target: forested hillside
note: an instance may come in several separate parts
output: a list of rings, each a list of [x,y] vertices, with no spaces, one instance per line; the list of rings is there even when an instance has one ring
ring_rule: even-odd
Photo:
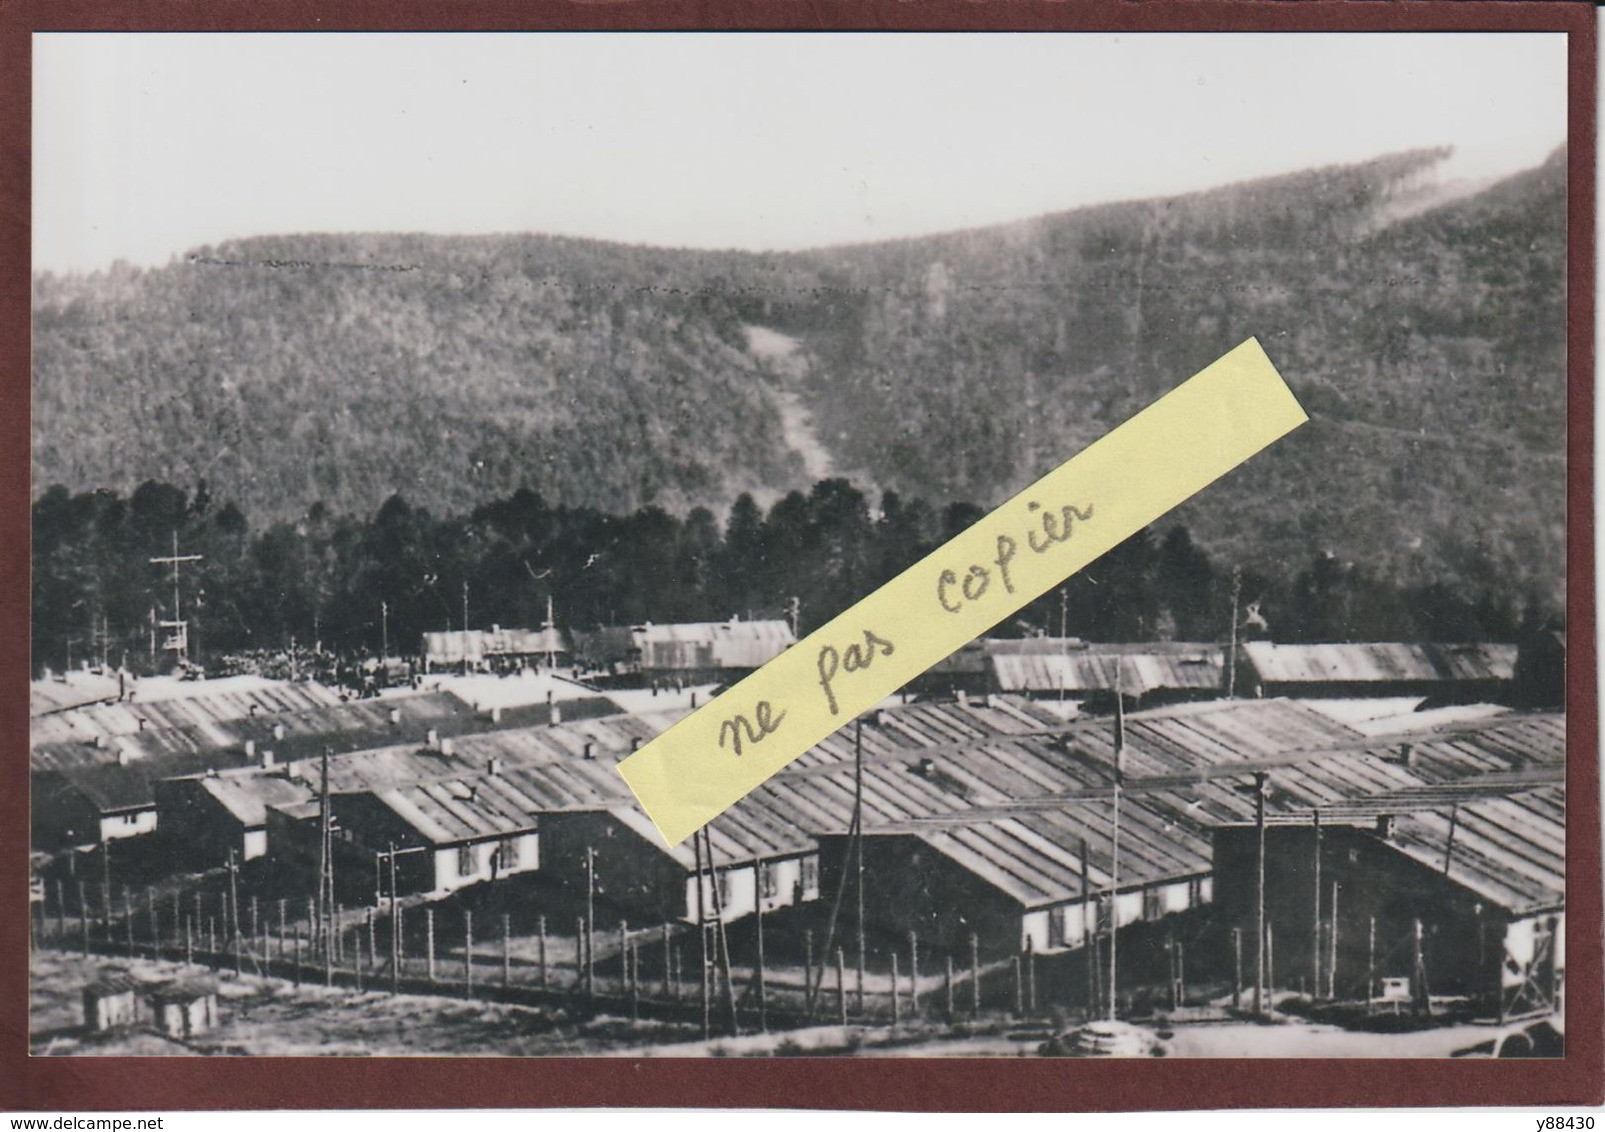
[[[1444,154],[1423,151],[1165,200],[1106,205],[972,232],[792,255],[650,249],[544,237],[283,236],[202,249],[169,267],[35,280],[34,487],[129,489],[146,478],[209,486],[258,521],[299,517],[317,500],[335,514],[371,515],[394,491],[440,514],[458,514],[527,486],[554,503],[623,513],[645,505],[724,508],[743,490],[767,499],[808,484],[802,459],[783,442],[776,391],[800,397],[836,467],[933,504],[994,504],[1250,334],[1260,337],[1315,421],[1210,490],[1177,515],[1212,554],[1289,575],[1326,548],[1408,586],[1445,581],[1558,600],[1563,576],[1565,158],[1400,221]],[[743,326],[762,326],[797,338],[804,358],[782,368],[749,352]]]

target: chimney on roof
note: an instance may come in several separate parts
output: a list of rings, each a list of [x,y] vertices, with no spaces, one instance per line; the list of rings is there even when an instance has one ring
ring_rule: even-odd
[[[426,748],[433,750],[438,750],[440,745],[440,739],[438,730],[434,728],[429,728],[426,734],[425,743]]]
[[[285,737],[285,728],[282,722],[274,724],[272,733],[273,737],[276,741],[282,741]]]
[[[401,713],[399,707],[391,707],[388,714],[389,722],[392,726],[398,725],[401,721]]]
[[[993,707],[993,696],[989,693],[984,693],[981,698],[982,706],[989,709]]]
[[[884,727],[886,722],[886,714],[884,710],[877,709],[871,714],[870,721],[874,727]]]
[[[1377,816],[1375,828],[1376,835],[1386,840],[1391,840],[1395,832],[1396,816],[1392,814],[1382,814]]]
[[[587,760],[594,760],[594,742],[588,740],[584,743],[583,750],[583,758]]]
[[[504,767],[503,760],[499,757],[492,756],[487,763],[487,774],[493,777],[501,775]]]
[[[642,740],[638,737],[633,737],[630,742],[630,749],[632,753],[640,749]]]
[[[1414,744],[1407,742],[1402,742],[1397,748],[1395,761],[1400,765],[1406,767],[1411,767],[1415,765],[1415,759]]]
[[[920,759],[916,765],[915,772],[923,777],[929,777],[934,773],[936,764],[934,759],[927,757]]]
[[[439,750],[442,756],[448,757],[454,755],[454,745],[452,740],[448,738],[440,741],[439,746]]]
[[[967,706],[969,701],[967,692],[960,687],[955,690],[955,699],[958,704],[962,706]]]
[[[147,724],[147,720],[143,717],[139,717],[137,721],[138,729],[141,732],[145,731]]]
[[[254,739],[247,739],[244,744],[244,753],[247,758],[254,758],[256,755],[256,744]]]
[[[92,737],[92,745],[96,748],[104,749],[106,745],[106,738],[104,734],[98,733]]]
[[[248,717],[253,718],[258,714],[259,709],[259,705],[254,702],[248,705]]]

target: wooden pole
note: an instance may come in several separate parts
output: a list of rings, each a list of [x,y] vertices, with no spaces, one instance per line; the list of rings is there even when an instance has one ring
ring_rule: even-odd
[[[1017,1019],[1023,1015],[1023,996],[1022,973],[1020,957],[1018,953],[1011,956],[1011,966],[1013,993],[1013,1014]]]
[[[711,842],[710,823],[702,828],[706,858],[713,881],[712,893],[717,931],[717,941],[724,980],[724,989],[729,1015],[731,1037],[739,1036],[739,1023],[733,985],[732,964],[726,927],[723,899],[713,866],[714,862]]]
[[[1083,837],[1080,842],[1081,888],[1082,906],[1082,947],[1085,965],[1087,1005],[1087,1017],[1094,1017],[1098,1012],[1098,982],[1095,950],[1096,926],[1093,910],[1095,906],[1092,892],[1087,838]]]
[[[77,880],[78,909],[80,925],[80,932],[83,956],[87,958],[90,952],[88,916],[85,897],[85,886],[83,880],[80,876]]]
[[[626,956],[629,975],[629,990],[632,1022],[640,1020],[639,946],[634,943],[629,943],[627,947]]]
[[[207,942],[210,965],[214,971],[219,967],[219,958],[217,946],[216,917],[207,916]]]
[[[63,882],[59,878],[53,882],[56,897],[57,919],[57,935],[58,947],[64,950],[66,946],[67,929],[66,924],[66,907]]]
[[[586,849],[585,861],[586,879],[586,909],[584,921],[585,963],[585,988],[587,995],[594,995],[595,990],[594,969],[594,910],[595,885],[594,848],[588,845]]]
[[[1177,989],[1177,996],[1178,1007],[1185,1005],[1186,1001],[1185,945],[1183,941],[1178,941],[1176,945]]]
[[[573,990],[578,991],[585,989],[585,961],[584,957],[585,937],[584,916],[580,915],[575,921],[576,932],[575,941],[575,972]]]
[[[1413,960],[1412,981],[1418,1010],[1431,1017],[1430,992],[1426,980],[1422,942],[1422,927],[1420,919],[1415,919],[1413,923],[1412,936]]]
[[[695,863],[696,908],[700,955],[702,1019],[704,1040],[711,1038],[711,998],[709,980],[707,925],[704,890],[706,885],[700,835],[694,833],[692,837]]]
[[[435,918],[433,908],[428,906],[425,910],[426,977],[426,981],[432,986],[436,981]]]
[[[977,933],[971,933],[969,941],[970,945],[971,989],[971,1019],[979,1018],[981,999],[979,946]]]
[[[619,984],[621,995],[627,992],[629,977],[629,968],[628,955],[630,944],[627,921],[621,920],[618,927],[620,950],[620,980]]]
[[[944,1015],[946,1022],[950,1025],[955,1022],[954,978],[953,960],[950,953],[945,956],[944,983],[945,1008]]]
[[[894,1027],[900,1024],[901,1019],[900,1008],[898,957],[894,947],[891,956],[891,989],[892,1023]]]
[[[124,920],[127,953],[132,958],[135,952],[135,944],[132,907],[130,889],[125,884],[122,889]]]
[[[762,884],[760,878],[756,918],[756,987],[759,1015],[760,1033],[768,1033],[767,1016],[767,977],[765,955],[764,921],[762,911]]]
[[[501,917],[502,941],[502,965],[501,969],[502,985],[505,989],[511,985],[511,948],[510,915],[504,912]]]
[[[276,947],[277,957],[281,964],[284,958],[286,925],[286,902],[285,898],[278,898],[277,903],[277,911],[278,927]]]
[[[857,913],[856,920],[856,989],[858,1013],[863,1016],[865,1008],[866,929],[865,918],[865,876],[862,829],[863,772],[862,745],[862,715],[855,720],[854,745],[855,776],[854,783],[854,814],[852,824],[856,830],[853,842],[855,860]]]
[[[364,915],[368,948],[368,965],[370,972],[377,972],[378,967],[377,952],[377,916],[374,909],[368,909]],[[360,955],[358,961],[360,966]]]
[[[539,983],[541,991],[545,993],[549,991],[549,980],[547,956],[547,937],[546,918],[544,914],[540,914],[537,921],[538,935],[538,949]]]
[[[678,999],[678,988],[674,986],[672,955],[672,936],[670,924],[665,920],[661,927],[661,935],[663,958],[663,995],[666,1001],[671,998]]]
[[[1267,926],[1265,917],[1266,839],[1265,800],[1265,786],[1267,775],[1263,772],[1255,772],[1254,779],[1256,836],[1257,841],[1256,920],[1255,979],[1253,1005],[1255,1014],[1263,1014],[1267,969]]]
[[[1234,974],[1232,1004],[1234,1009],[1240,1008],[1243,985],[1242,968],[1242,949],[1241,928],[1234,927],[1231,932],[1232,937],[1234,960]]]
[[[1037,1011],[1036,968],[1036,957],[1033,938],[1027,935],[1026,946],[1027,1003],[1029,1013],[1034,1016]]]
[[[1167,934],[1165,947],[1167,958],[1170,1008],[1174,1010],[1178,1008],[1177,993],[1178,978],[1176,960],[1176,942],[1173,932]]]
[[[920,1009],[918,985],[918,940],[916,931],[909,931],[908,936],[910,952],[909,987],[909,1011],[911,1020],[917,1017]]]
[[[147,886],[147,910],[153,959],[161,959],[161,941],[158,910],[153,888]]]
[[[472,999],[473,995],[473,946],[472,913],[471,909],[464,908],[464,975],[465,997]]]
[[[395,844],[389,843],[389,865],[390,881],[389,904],[391,967],[391,994],[399,994],[399,987],[403,949],[402,914],[399,902],[399,890]]]
[[[294,986],[299,988],[302,980],[302,930],[298,922],[294,931],[292,976]]]
[[[1268,922],[1266,926],[1265,947],[1266,987],[1271,1000],[1268,1005],[1274,1007],[1275,970],[1274,963],[1274,925]]]
[[[1339,924],[1338,919],[1338,910],[1339,884],[1335,879],[1332,883],[1330,914],[1331,918],[1329,935],[1330,955],[1327,967],[1328,981],[1328,998],[1336,999],[1338,943]]]
[[[811,1009],[813,991],[811,981],[814,968],[813,957],[813,934],[811,929],[805,929],[804,934],[805,966],[805,997],[808,1001]]]
[[[1366,999],[1368,1011],[1373,1004],[1375,983],[1375,950],[1376,922],[1375,917],[1368,917],[1368,941],[1366,987]]]
[[[838,1015],[840,1024],[846,1026],[848,1020],[845,972],[845,957],[843,947],[837,947],[836,953],[837,993]]]
[[[1312,810],[1313,832],[1313,879],[1314,897],[1312,951],[1312,968],[1311,991],[1312,997],[1318,997],[1323,983],[1322,974],[1322,879],[1321,875],[1322,857],[1322,829],[1319,807]]]

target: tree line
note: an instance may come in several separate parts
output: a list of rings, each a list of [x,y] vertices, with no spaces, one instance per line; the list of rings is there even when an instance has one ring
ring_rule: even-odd
[[[32,643],[35,672],[92,659],[143,671],[164,666],[158,622],[174,617],[171,566],[153,560],[178,552],[202,557],[180,567],[179,613],[189,621],[192,656],[200,665],[230,652],[314,647],[347,657],[414,653],[425,630],[541,625],[549,604],[560,627],[787,617],[794,606],[804,634],[837,614],[983,516],[981,508],[962,502],[939,507],[887,491],[875,504],[847,480],[832,478],[781,497],[766,509],[743,493],[722,518],[703,506],[679,515],[653,505],[622,514],[550,503],[528,488],[460,515],[437,516],[395,494],[370,516],[338,515],[319,502],[298,519],[254,529],[238,505],[214,500],[204,480],[192,491],[150,480],[129,494],[49,488],[33,505]],[[1301,567],[1217,561],[1178,524],[1145,529],[995,628],[998,637],[1066,634],[1096,641],[1226,640],[1235,596],[1242,631],[1283,641],[1366,640],[1436,641],[1512,640],[1553,613],[1534,604],[1518,610],[1508,588],[1477,590],[1447,581],[1404,587],[1362,564],[1323,554]]]

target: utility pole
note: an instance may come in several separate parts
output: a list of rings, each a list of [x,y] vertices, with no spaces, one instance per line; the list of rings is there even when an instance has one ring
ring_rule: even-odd
[[[865,1010],[864,991],[866,963],[865,904],[865,879],[862,828],[863,770],[862,745],[862,716],[855,721],[854,744],[855,772],[854,787],[854,805],[852,823],[857,832],[854,843],[857,909],[856,937],[857,959],[857,1007],[860,1014]]]
[[[1226,697],[1230,699],[1235,698],[1235,682],[1238,645],[1238,627],[1241,580],[1241,568],[1234,566],[1232,579],[1230,640],[1229,649],[1226,659],[1227,669],[1227,680]]]
[[[1312,809],[1313,819],[1313,840],[1314,914],[1312,944],[1312,970],[1311,999],[1319,998],[1322,984],[1322,966],[1321,955],[1322,933],[1321,853],[1322,845],[1322,831],[1319,807]]]
[[[1255,976],[1254,1009],[1256,1016],[1263,1013],[1265,989],[1266,963],[1265,883],[1266,873],[1266,794],[1265,787],[1268,775],[1264,772],[1254,772],[1255,813],[1257,848]]]
[[[1059,701],[1061,708],[1065,701],[1066,693],[1066,670],[1068,666],[1067,613],[1067,587],[1061,586],[1059,590],[1060,606],[1060,646],[1061,664],[1059,674]]]
[[[320,842],[319,885],[317,901],[318,923],[312,931],[322,935],[326,958],[325,967],[326,985],[332,985],[333,923],[334,888],[332,850],[332,817],[330,811],[329,765],[330,749],[325,745],[322,753],[320,769]]]
[[[382,640],[381,661],[388,660],[388,602],[382,599],[381,606]]]
[[[585,954],[585,986],[587,994],[594,994],[594,903],[595,887],[594,848],[587,845],[585,861],[587,888],[584,950]]]
[[[469,627],[469,584],[465,577],[462,584],[463,612],[463,629],[465,636],[465,654],[466,652],[466,637]]]
[[[1124,724],[1122,667],[1117,657],[1115,686],[1116,702],[1114,748],[1114,779],[1112,795],[1112,830],[1110,884],[1110,937],[1108,1018],[1113,1021],[1117,1016],[1117,955],[1118,915],[1119,826],[1121,792],[1123,781],[1122,757],[1125,743]]]
[[[172,649],[180,666],[189,660],[187,623],[182,618],[180,600],[180,568],[182,564],[202,561],[204,556],[197,554],[179,555],[178,534],[175,529],[172,538],[172,555],[151,557],[148,562],[159,565],[170,565],[172,569],[173,603],[171,620],[158,622],[161,628],[172,629],[173,633],[165,647]]]

